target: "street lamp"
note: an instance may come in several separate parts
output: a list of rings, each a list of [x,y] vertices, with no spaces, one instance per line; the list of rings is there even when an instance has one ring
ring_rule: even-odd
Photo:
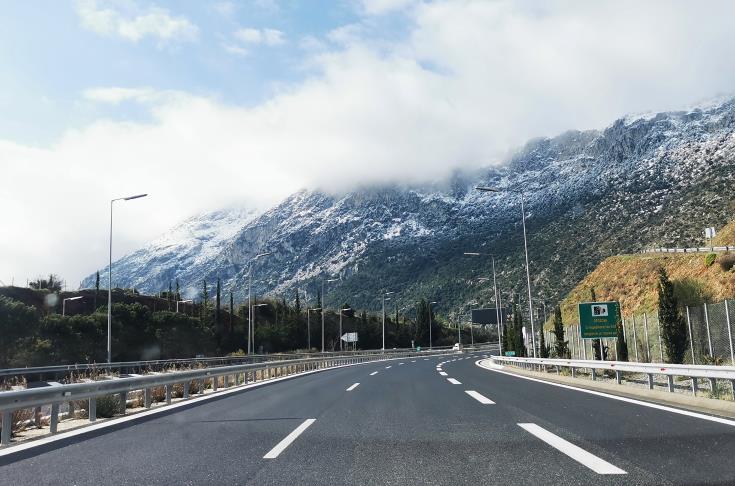
[[[113,203],[117,201],[126,201],[146,197],[148,194],[139,194],[132,196],[112,199],[110,202],[110,225],[109,248],[108,282],[108,318],[107,353],[107,362],[111,364],[111,318],[112,290],[112,246],[113,224]]]
[[[433,310],[432,305],[437,303],[436,301],[433,301],[429,302],[429,340],[430,338],[429,348],[431,351],[432,347],[432,312]]]
[[[502,351],[501,326],[500,311],[499,304],[499,300],[496,277],[495,262],[494,254],[488,254],[491,258],[492,262],[493,276],[493,285],[495,301],[496,313],[496,320],[498,328],[498,335],[499,353],[502,357],[503,352]],[[482,254],[478,252],[464,252],[464,255],[469,256],[481,256]]]
[[[189,300],[191,299],[187,300],[178,300],[176,303],[176,311],[178,314],[179,310],[179,303],[193,303],[193,300]]]
[[[321,352],[324,353],[325,351],[325,308],[326,310],[324,289],[325,283],[339,281],[338,278],[322,280],[322,285],[321,300],[322,298],[321,307]],[[340,341],[341,344],[341,338]]]
[[[339,323],[339,333],[340,351],[344,350],[343,349],[342,338],[342,322],[343,312],[351,310],[353,310],[349,307],[345,308],[341,308],[340,310]]]
[[[307,336],[308,349],[311,350],[310,341],[310,312],[313,311],[320,311],[323,309],[321,307],[317,308],[307,309],[307,328],[308,338]]]
[[[252,325],[253,317],[253,313],[251,301],[252,273],[252,264],[260,258],[271,254],[273,252],[265,252],[258,254],[249,261],[248,266],[248,338],[248,354],[254,353],[254,347],[252,344],[254,340],[254,326]]]
[[[82,299],[82,296],[78,296],[76,297],[72,297],[63,299],[62,302],[62,316],[65,316],[65,305],[67,301],[72,301]]]
[[[257,304],[252,306],[252,314],[253,318],[252,327],[252,338],[253,338],[252,343],[253,355],[254,353],[255,348],[254,344],[255,324],[254,317],[255,319],[255,308],[258,307],[266,306],[269,304],[265,303],[260,303],[262,304]]]
[[[386,300],[390,300],[390,298],[386,299],[386,296],[396,293],[391,291],[392,292],[384,292],[382,296],[382,349],[384,352],[385,348],[385,304]]]
[[[521,198],[522,219],[522,223],[524,239],[524,246],[526,267],[528,296],[529,302],[529,311],[531,326],[532,337],[533,357],[536,358],[536,352],[535,329],[533,313],[532,294],[531,287],[529,261],[527,245],[527,239],[525,219],[525,197],[523,191],[515,191],[508,189],[502,190],[489,187],[476,187],[477,190],[485,192],[493,192],[497,193],[504,192],[519,194]]]

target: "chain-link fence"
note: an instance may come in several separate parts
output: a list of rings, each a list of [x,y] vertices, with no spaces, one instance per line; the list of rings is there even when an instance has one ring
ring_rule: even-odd
[[[733,338],[735,322],[735,301],[723,301],[716,303],[684,308],[683,317],[687,323],[688,341],[688,348],[684,359],[685,363],[735,365],[735,342]],[[623,328],[628,350],[628,361],[668,363],[657,313],[644,313],[623,319]],[[565,328],[565,339],[568,343],[569,352],[573,359],[595,359],[592,340],[581,339],[579,325],[575,324]],[[607,347],[607,360],[618,360],[615,339],[603,339],[603,346]],[[553,353],[555,337],[552,331],[545,331],[545,340]]]

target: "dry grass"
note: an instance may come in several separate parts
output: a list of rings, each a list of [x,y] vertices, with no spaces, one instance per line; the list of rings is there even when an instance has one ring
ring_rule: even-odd
[[[718,230],[717,234],[715,238],[713,238],[713,245],[722,246],[735,246],[735,221],[728,224],[722,228]]]
[[[642,254],[610,257],[602,262],[574,288],[562,302],[562,315],[565,325],[577,324],[578,320],[578,303],[589,301],[591,288],[595,289],[597,299],[601,301],[609,300],[620,302],[624,316],[639,315],[645,312],[654,312],[658,304],[657,283],[659,267],[665,268],[671,280],[682,289],[682,292],[702,295],[713,301],[718,301],[735,296],[735,279],[719,265],[706,266],[703,254]],[[551,318],[546,324],[547,330],[552,328]]]

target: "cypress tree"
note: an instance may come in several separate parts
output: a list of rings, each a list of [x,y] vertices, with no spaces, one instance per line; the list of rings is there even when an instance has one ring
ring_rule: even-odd
[[[100,275],[98,270],[96,273],[95,281],[95,285],[94,306],[94,310],[96,313],[97,307],[97,301],[100,288]]]
[[[234,298],[233,293],[234,292],[230,291],[230,295],[229,316],[229,324],[228,333],[232,333],[233,329],[233,325],[234,303]]]
[[[203,280],[203,284],[202,303],[200,313],[200,320],[205,326],[209,324],[208,309],[208,300],[209,296],[208,291],[206,279]]]
[[[168,307],[168,311],[171,311],[171,307],[172,289],[172,283],[173,282],[169,281],[168,293],[167,295]]]
[[[569,354],[568,347],[568,342],[564,340],[565,331],[562,319],[562,315],[560,307],[558,305],[555,309],[553,325],[554,326],[555,346],[555,350],[557,358],[567,358]]]
[[[180,279],[176,278],[175,283],[175,291],[176,289],[175,297],[177,301],[181,300],[180,288],[179,284],[179,280]]]
[[[623,330],[623,325],[622,321],[621,316],[618,316],[618,320],[616,325],[616,329],[617,333],[616,341],[617,361],[628,361],[628,349],[627,344]]]
[[[218,331],[220,330],[220,318],[221,296],[221,284],[219,276],[217,279],[216,292],[216,297],[215,320],[215,324]]]
[[[681,314],[676,296],[674,294],[673,286],[666,272],[662,267],[659,272],[658,292],[659,300],[659,323],[661,327],[661,336],[669,362],[679,364],[683,363],[688,341],[686,324]]]
[[[602,360],[602,343],[601,339],[594,339],[592,342],[592,346],[594,353],[594,360]],[[597,302],[596,293],[594,287],[590,287],[590,296],[591,302]]]
[[[548,358],[549,356],[549,350],[546,345],[545,340],[545,334],[542,325],[539,339],[539,345],[540,349],[539,350],[540,358]]]

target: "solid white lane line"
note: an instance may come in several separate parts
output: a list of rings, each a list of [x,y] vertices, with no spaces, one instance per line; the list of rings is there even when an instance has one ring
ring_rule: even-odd
[[[466,393],[470,396],[475,399],[482,404],[494,404],[496,403],[476,391],[470,390],[466,390],[465,393]]]
[[[484,360],[480,360],[475,363],[478,366],[493,372],[500,373],[513,377],[536,382],[598,396],[633,404],[682,415],[709,421],[731,426],[735,426],[735,420],[699,413],[658,404],[634,399],[630,398],[564,384],[552,382],[527,376],[520,375],[510,372],[503,371],[501,365],[487,364],[482,364]]]
[[[428,358],[424,358],[424,360],[430,360]]]
[[[359,383],[355,383],[346,389],[346,391],[351,391],[358,387],[360,383],[358,382]]]
[[[280,442],[263,457],[265,459],[273,459],[277,457],[300,435],[311,425],[317,420],[315,419],[307,419]]]
[[[389,369],[392,367],[390,366],[386,366],[385,369]]]
[[[411,363],[415,363],[416,361],[417,360],[412,360]]]
[[[406,364],[402,362],[400,363],[399,364],[399,365],[403,365]]]
[[[370,372],[370,376],[373,376],[377,374],[378,372],[379,371],[375,371],[371,373]]]
[[[452,384],[454,384],[457,385],[462,383],[453,378],[447,378],[447,380]]]
[[[442,371],[438,373],[442,376],[447,376],[447,373]]]
[[[520,427],[558,450],[588,468],[599,474],[627,474],[625,471],[611,464],[539,426],[533,423],[517,423]]]

